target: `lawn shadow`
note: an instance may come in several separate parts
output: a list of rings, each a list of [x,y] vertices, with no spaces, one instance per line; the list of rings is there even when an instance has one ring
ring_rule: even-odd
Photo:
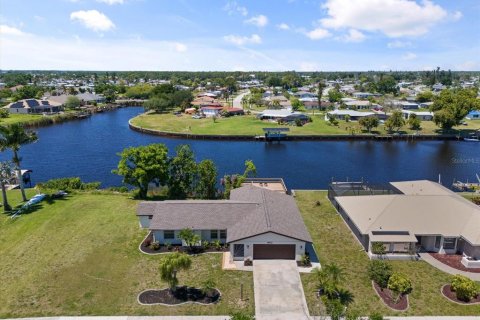
[[[41,202],[31,205],[27,207],[23,207],[26,203],[27,202],[23,202],[12,208],[12,210],[5,212],[3,212],[4,215],[12,217],[16,214],[18,214],[17,216],[29,214],[33,213],[45,207],[44,206],[43,204],[44,202],[52,206],[55,202],[60,201],[66,201],[71,197],[68,195],[61,197],[55,197],[51,195],[46,195],[46,196]]]

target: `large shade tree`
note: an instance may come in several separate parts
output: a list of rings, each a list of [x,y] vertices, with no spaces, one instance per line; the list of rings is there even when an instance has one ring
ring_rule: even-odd
[[[141,198],[146,198],[148,190],[149,183],[154,182],[161,184],[165,184],[167,180],[168,168],[168,148],[163,144],[151,144],[151,145],[127,148],[119,154],[121,158],[119,162],[118,167],[113,173],[123,176],[123,182],[130,185],[135,186],[139,188],[139,192],[138,196]]]
[[[12,161],[14,164],[18,182],[20,186],[23,201],[27,201],[26,195],[25,193],[23,179],[21,172],[21,162],[22,158],[19,156],[19,152],[21,145],[30,143],[34,142],[38,140],[37,134],[33,131],[26,130],[22,124],[13,124],[8,126],[0,126],[0,150],[10,149],[13,153]]]
[[[169,187],[168,192],[170,199],[185,199],[193,190],[193,184],[196,174],[196,163],[194,154],[189,145],[181,145],[176,148],[176,156],[170,159],[169,163],[168,184]]]

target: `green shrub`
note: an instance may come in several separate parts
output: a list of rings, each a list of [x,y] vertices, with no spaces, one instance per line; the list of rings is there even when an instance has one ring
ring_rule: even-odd
[[[107,188],[107,190],[115,192],[124,193],[128,193],[130,190],[129,191],[128,187],[124,186],[113,186],[115,187],[111,187]]]
[[[307,254],[303,254],[301,257],[301,264],[304,266],[310,266],[311,262],[310,260],[310,256]]]
[[[203,240],[201,243],[203,249],[205,250],[209,248],[210,246],[210,242],[206,240]]]
[[[412,284],[410,279],[405,275],[401,273],[395,272],[389,278],[387,287],[398,295],[397,296],[395,300],[397,302],[401,295],[410,293],[412,289]]]
[[[8,118],[10,115],[9,111],[5,109],[0,109],[0,118]]]
[[[371,314],[370,315],[368,319],[369,320],[382,320],[385,318],[380,314],[375,312]]]
[[[222,248],[222,244],[220,240],[217,240],[213,241],[213,246],[216,250],[220,250]]]
[[[155,250],[159,250],[160,248],[160,243],[157,241],[155,241],[150,244],[150,249]]]
[[[382,255],[386,253],[384,244],[381,242],[372,242],[371,245],[371,249],[373,254]]]
[[[79,177],[69,177],[67,178],[62,178],[49,180],[46,182],[37,184],[38,188],[42,190],[59,190],[70,191],[79,190],[97,190],[100,186],[100,182],[83,183]]]
[[[392,274],[392,270],[391,265],[386,262],[387,261],[379,260],[371,260],[369,263],[368,270],[368,274],[370,279],[376,283],[382,288],[386,288],[388,284],[389,279]]]
[[[457,299],[467,302],[476,297],[479,293],[479,288],[477,284],[472,280],[464,276],[460,275],[455,275],[452,279],[451,284],[451,288],[456,294]]]

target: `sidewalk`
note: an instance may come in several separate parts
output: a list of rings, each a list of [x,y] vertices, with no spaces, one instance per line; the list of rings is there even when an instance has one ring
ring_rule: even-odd
[[[419,253],[419,254],[422,260],[428,263],[434,267],[442,271],[450,274],[453,275],[459,274],[467,277],[475,281],[480,281],[480,273],[467,272],[459,270],[456,269],[444,264],[431,256],[430,254],[426,253]],[[477,319],[480,319],[480,317],[477,317]]]

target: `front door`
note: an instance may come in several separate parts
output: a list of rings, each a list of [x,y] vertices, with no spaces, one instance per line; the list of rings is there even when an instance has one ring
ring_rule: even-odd
[[[233,254],[234,258],[237,258],[244,257],[244,244],[234,244],[234,250]]]

